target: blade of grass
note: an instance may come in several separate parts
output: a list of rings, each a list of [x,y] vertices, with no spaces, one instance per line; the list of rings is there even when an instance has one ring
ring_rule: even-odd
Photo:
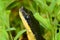
[[[9,31],[16,30],[15,28],[9,28],[5,31]]]
[[[10,1],[12,0],[3,0],[5,1],[1,0],[0,1],[0,39],[3,40],[9,40],[8,34],[6,30],[6,28],[9,28],[9,18],[10,10],[6,10],[6,7],[14,0]],[[2,39],[1,37],[2,35]]]
[[[49,7],[49,13],[53,13],[51,12],[53,11],[56,4],[56,0],[52,0],[52,1]]]
[[[22,31],[18,32],[14,39],[15,40],[17,40],[25,31],[26,33],[26,29],[24,30],[20,30]]]
[[[51,25],[48,19],[45,19],[38,14],[40,13],[35,13],[34,16],[38,22],[39,21],[42,25],[43,27],[49,30],[53,30],[52,29]]]
[[[35,2],[41,9],[42,10],[48,11],[48,7],[46,3],[45,3],[41,0],[34,0]]]

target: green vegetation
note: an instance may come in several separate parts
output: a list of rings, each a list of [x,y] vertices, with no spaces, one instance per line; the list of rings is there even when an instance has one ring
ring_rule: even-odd
[[[45,28],[45,32],[43,36],[46,40],[60,40],[60,0],[0,0],[0,40],[16,40],[21,37],[20,36],[22,36],[24,32],[26,32],[26,30],[25,30],[24,26],[19,16],[19,13],[18,14],[19,10],[22,6],[25,7],[27,10],[31,11],[34,17],[39,22],[40,25],[42,25],[40,27],[42,26],[43,27]],[[13,34],[15,34],[13,35]],[[21,35],[19,36],[19,35]],[[43,29],[42,29],[43,30]]]

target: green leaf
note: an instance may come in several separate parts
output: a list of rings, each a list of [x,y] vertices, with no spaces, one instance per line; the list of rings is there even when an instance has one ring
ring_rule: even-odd
[[[10,10],[6,10],[6,7],[14,0],[10,1],[12,0],[0,0],[0,40],[9,40],[8,34],[6,30],[6,28],[9,28],[9,18]]]
[[[60,22],[60,10],[57,14],[57,18]]]
[[[16,40],[25,32],[27,31],[25,30],[20,30],[22,31],[18,32],[14,39],[15,40]]]
[[[9,38],[7,33],[5,29],[2,29],[0,28],[0,40],[9,40]],[[1,27],[1,26],[0,26]]]
[[[44,19],[43,17],[38,14],[40,13],[35,13],[34,16],[39,23],[46,29],[51,30],[52,28],[50,23],[48,19]]]
[[[16,30],[15,28],[9,28],[5,31],[9,31]]]
[[[36,4],[40,7],[41,10],[48,11],[48,7],[46,3],[47,2],[45,2],[42,0],[34,0]]]
[[[52,1],[49,7],[49,13],[53,13],[51,12],[53,11],[56,4],[56,0],[52,0]]]
[[[0,1],[0,10],[5,10],[8,5],[12,2],[14,1],[12,0],[3,0],[5,1],[1,0]]]
[[[12,9],[16,7],[21,5],[19,1],[15,1],[13,2],[9,5],[8,5],[7,9]]]

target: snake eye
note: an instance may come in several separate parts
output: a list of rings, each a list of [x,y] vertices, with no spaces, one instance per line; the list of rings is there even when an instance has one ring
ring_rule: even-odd
[[[29,14],[28,16],[27,14],[25,17],[26,20],[29,20],[30,18]]]
[[[29,19],[29,16],[26,16],[26,19]]]

